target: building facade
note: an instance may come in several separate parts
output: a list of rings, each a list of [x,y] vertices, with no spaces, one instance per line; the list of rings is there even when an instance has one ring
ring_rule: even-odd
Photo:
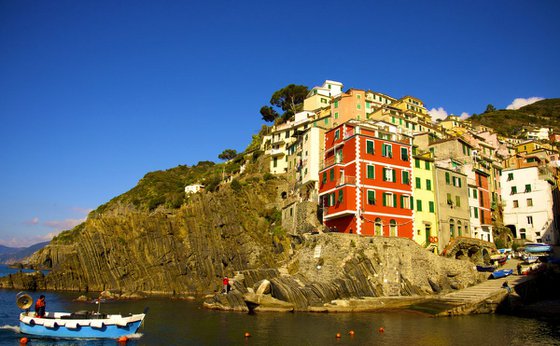
[[[351,120],[328,131],[325,135],[325,150],[323,166],[320,172],[319,197],[324,225],[331,230],[346,233],[354,233],[366,235],[393,236],[413,238],[412,198],[411,175],[411,137],[397,133],[396,127],[383,123],[374,123]]]

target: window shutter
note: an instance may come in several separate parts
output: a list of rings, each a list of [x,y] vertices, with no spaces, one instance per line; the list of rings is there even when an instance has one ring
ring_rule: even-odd
[[[392,171],[392,182],[396,182],[396,171],[394,168]]]
[[[387,194],[385,193],[383,193],[383,206],[387,206]]]
[[[397,195],[395,194],[393,194],[393,207],[397,208],[395,207],[397,207]]]
[[[450,184],[450,176],[449,172],[445,172],[445,176],[446,184]]]

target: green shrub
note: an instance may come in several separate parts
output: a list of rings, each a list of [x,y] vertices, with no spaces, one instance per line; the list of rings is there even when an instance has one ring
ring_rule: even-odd
[[[239,192],[242,188],[242,186],[238,179],[233,179],[231,183],[231,187],[235,192]]]

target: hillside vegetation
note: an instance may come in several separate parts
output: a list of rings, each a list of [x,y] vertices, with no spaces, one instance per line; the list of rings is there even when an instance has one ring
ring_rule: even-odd
[[[523,107],[517,110],[499,110],[476,115],[476,114],[469,118],[474,125],[482,125],[490,127],[496,130],[496,132],[505,136],[516,137],[522,133],[522,130],[528,126],[547,127],[552,128],[555,130],[560,130],[560,98],[553,98],[540,101]]]

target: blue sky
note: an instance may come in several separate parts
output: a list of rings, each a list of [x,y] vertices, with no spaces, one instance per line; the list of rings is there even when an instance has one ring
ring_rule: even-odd
[[[219,161],[216,156],[228,147],[242,151],[263,123],[258,112],[274,91],[291,83],[313,86],[333,78],[348,87],[376,90],[398,98],[410,94],[423,100],[428,109],[438,109],[441,114],[481,113],[489,103],[504,109],[516,98],[560,98],[560,36],[560,1],[276,1],[54,1],[0,0],[0,245],[24,246],[39,242],[81,221],[88,211],[135,186],[136,182],[147,172],[205,160]]]

